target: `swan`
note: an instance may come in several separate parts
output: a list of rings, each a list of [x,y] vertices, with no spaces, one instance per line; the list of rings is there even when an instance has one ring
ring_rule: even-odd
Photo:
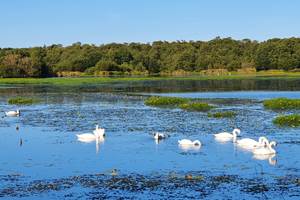
[[[201,147],[201,142],[198,140],[193,141],[186,139],[181,139],[183,140],[178,140],[179,147],[183,150],[185,151],[194,150],[199,150]]]
[[[5,112],[5,115],[9,117],[19,116],[20,115],[20,111],[18,110],[14,111],[11,111]]]
[[[267,138],[265,137],[260,137],[258,141],[252,140],[254,139],[246,138],[239,140],[236,141],[237,145],[240,147],[251,150],[252,149],[253,149],[266,146],[266,145],[268,142]]]
[[[168,136],[166,134],[157,132],[153,134],[153,136],[155,140],[159,140],[166,139]]]
[[[238,134],[239,135],[241,131],[239,130],[241,129],[237,129],[237,128],[233,130],[232,133],[225,132],[217,133],[219,134],[214,134],[216,140],[220,141],[225,142],[232,140],[234,141],[232,142],[236,142],[236,138]]]
[[[98,127],[100,126],[96,125],[96,129],[92,132],[94,133],[90,133],[78,134],[76,135],[79,141],[84,142],[91,142],[95,140],[103,140],[105,135],[104,133],[105,131],[106,130]]]
[[[198,140],[190,141],[192,140],[186,139],[181,139],[183,140],[178,140],[178,144],[181,146],[201,146],[201,142]]]
[[[269,143],[268,141],[267,146],[268,147],[264,147],[256,149],[253,150],[253,154],[256,155],[269,155],[276,154],[276,152],[273,148],[273,146],[276,146],[276,142],[274,141],[273,141]]]

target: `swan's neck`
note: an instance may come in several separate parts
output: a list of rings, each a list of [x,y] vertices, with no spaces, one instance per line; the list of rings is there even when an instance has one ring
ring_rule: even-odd
[[[271,144],[270,145],[269,143],[268,148],[270,151],[270,152],[275,153],[277,152],[273,149],[273,148]]]

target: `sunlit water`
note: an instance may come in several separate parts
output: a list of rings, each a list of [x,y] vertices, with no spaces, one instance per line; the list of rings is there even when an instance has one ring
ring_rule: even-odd
[[[27,199],[96,198],[139,198],[161,199],[167,198],[250,199],[257,198],[300,199],[300,128],[280,128],[273,125],[272,119],[280,113],[264,109],[262,103],[263,99],[278,97],[300,98],[300,91],[245,91],[246,88],[239,88],[244,91],[213,92],[199,92],[200,88],[194,92],[176,93],[162,93],[159,87],[150,91],[151,84],[147,83],[145,88],[128,86],[116,93],[116,86],[112,86],[108,91],[102,91],[104,86],[78,88],[74,89],[66,88],[38,87],[24,88],[20,86],[15,88],[1,87],[0,110],[5,111],[20,108],[21,117],[4,117],[4,111],[0,123],[1,138],[0,143],[0,197],[9,199],[22,197]],[[195,98],[202,98],[217,106],[216,110],[232,110],[238,113],[237,117],[230,119],[215,119],[207,117],[207,113],[189,112],[178,109],[166,109],[144,106],[145,95],[154,94]],[[273,157],[255,158],[251,152],[240,149],[231,142],[221,143],[215,141],[212,134],[223,131],[231,131],[235,126],[242,130],[242,137],[258,138],[263,135],[278,142],[277,155]],[[76,134],[91,132],[97,123],[106,129],[106,139],[98,143],[84,143],[77,141]],[[42,100],[41,104],[19,107],[7,104],[8,98],[19,95],[36,97]],[[178,147],[177,141],[184,138],[199,139],[203,145],[199,150],[185,150]],[[165,132],[171,136],[157,145],[150,134],[156,131]],[[195,180],[189,180],[186,175],[199,178]],[[16,125],[21,128],[16,131]],[[184,91],[180,85],[180,92]]]

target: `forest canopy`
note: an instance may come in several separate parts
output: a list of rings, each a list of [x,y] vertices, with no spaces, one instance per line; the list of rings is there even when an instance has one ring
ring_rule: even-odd
[[[204,70],[217,69],[224,69],[228,71],[235,71],[246,68],[252,68],[256,70],[274,70],[300,71],[300,38],[272,39],[263,42],[253,41],[248,39],[238,40],[218,37],[209,41],[178,41],[174,42],[160,41],[145,44],[141,43],[126,43],[120,44],[112,43],[99,46],[77,43],[65,47],[59,44],[49,46],[26,48],[4,48],[0,49],[0,77],[45,77],[62,75],[67,72],[82,73],[89,75],[124,74],[146,74],[169,73],[177,71],[192,72],[200,72]]]

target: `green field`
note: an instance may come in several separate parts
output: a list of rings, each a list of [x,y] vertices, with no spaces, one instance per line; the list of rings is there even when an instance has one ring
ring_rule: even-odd
[[[206,76],[202,75],[194,76],[159,76],[153,77],[155,76],[125,77],[71,77],[57,78],[59,77],[51,78],[0,78],[0,84],[31,84],[54,85],[75,85],[94,84],[98,84],[115,82],[138,81],[144,81],[167,80],[221,80],[244,79],[300,79],[300,73],[283,72],[277,73],[273,73],[265,72],[263,73],[258,73],[247,75],[241,75],[237,74],[216,76]]]

